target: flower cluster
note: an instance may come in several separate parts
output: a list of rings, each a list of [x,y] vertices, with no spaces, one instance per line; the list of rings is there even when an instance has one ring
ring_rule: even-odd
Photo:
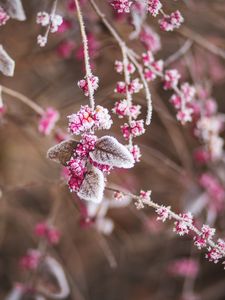
[[[178,29],[184,21],[184,19],[180,12],[180,11],[177,10],[169,15],[165,15],[162,19],[159,20],[160,28],[165,31],[173,31],[174,29]]]
[[[193,223],[193,217],[191,213],[189,212],[187,213],[179,214],[179,216],[181,219],[182,220],[175,221],[175,224],[174,231],[180,235],[181,236],[185,235],[183,234],[188,234],[190,230],[190,227]]]
[[[170,99],[171,103],[177,111],[177,119],[183,124],[192,121],[192,116],[194,112],[192,103],[194,99],[195,93],[195,88],[187,83],[188,82],[183,83],[180,87],[178,86],[180,77],[181,77],[179,73],[176,69],[171,69],[163,71],[163,61],[161,60],[156,61],[151,51],[147,51],[147,53],[142,53],[142,61],[145,68],[144,71],[144,75],[147,81],[153,81],[158,75],[163,81],[165,90],[172,90],[175,92]]]
[[[195,278],[197,275],[199,271],[199,264],[197,261],[197,260],[190,258],[182,258],[180,259],[175,260],[171,262],[170,262],[167,268],[168,271],[171,275],[176,276],[186,277],[191,278]]]
[[[102,107],[103,106],[97,106],[95,110],[91,109],[89,106],[85,105],[86,106],[81,106],[81,109],[75,114],[68,116],[69,120],[69,129],[70,133],[76,135],[93,130],[100,129],[108,129],[112,126],[112,121],[107,109]]]
[[[154,53],[158,52],[161,48],[161,42],[160,37],[150,26],[146,25],[144,25],[140,33],[140,40],[147,50],[152,51],[150,52]]]
[[[95,76],[92,75],[88,80],[86,78],[79,81],[78,80],[78,85],[83,92],[84,92],[85,96],[89,96],[89,92],[88,81],[89,80],[91,87],[93,91],[97,90],[98,86],[99,78]]]
[[[132,1],[126,0],[112,0],[110,3],[117,12],[118,13],[129,13],[130,11],[130,6],[132,5]]]
[[[44,112],[42,115],[40,120],[39,121],[38,129],[40,133],[44,134],[45,135],[49,135],[53,129],[55,125],[55,124],[59,119],[59,115],[58,111],[51,107],[48,107]]]
[[[131,75],[135,73],[136,69],[133,63],[131,63],[127,58],[127,61],[115,61],[115,70],[120,74],[124,73],[125,81],[118,81],[115,88],[114,93],[122,94],[127,97],[123,99],[116,102],[112,110],[112,112],[118,116],[118,118],[122,118],[127,117],[129,123],[124,123],[121,127],[122,132],[125,139],[129,141],[129,146],[127,146],[128,149],[133,156],[136,162],[140,161],[140,156],[141,156],[139,147],[137,145],[133,145],[132,140],[135,137],[142,135],[145,131],[144,124],[144,120],[137,120],[137,119],[141,112],[141,105],[133,105],[132,100],[133,94],[139,93],[143,86],[143,85],[138,78],[131,79]]]
[[[41,258],[41,254],[38,250],[34,249],[29,249],[26,254],[20,260],[20,265],[23,269],[28,270],[35,270],[38,266]]]
[[[210,98],[205,92],[206,96],[201,95],[204,93],[198,93],[196,101],[193,103],[194,117],[194,134],[200,141],[204,145],[195,153],[197,161],[201,163],[206,163],[209,161],[217,161],[222,157],[223,153],[224,140],[220,137],[221,132],[224,128],[224,120],[218,112],[217,109],[217,104],[214,98]]]
[[[35,228],[35,232],[36,236],[43,238],[48,241],[49,244],[54,244],[52,245],[58,244],[58,243],[60,239],[60,234],[59,230],[54,227],[46,222],[44,222],[36,224]]]
[[[10,17],[4,9],[0,6],[0,26],[5,25],[7,21],[8,21]]]
[[[163,6],[160,0],[148,0],[148,10],[150,14],[154,17],[158,16],[160,12],[163,16],[159,21],[160,27],[160,28],[165,31],[172,31],[175,29],[179,28],[180,26],[184,21],[184,19],[179,10],[177,10],[173,12],[169,15],[167,14],[162,10]]]
[[[46,45],[48,37],[48,32],[54,33],[58,31],[59,27],[62,23],[63,22],[63,18],[59,15],[55,14],[49,14],[46,12],[38,12],[37,15],[36,19],[36,23],[41,25],[43,27],[48,27],[48,28],[45,35],[38,35],[37,40],[37,42],[40,47],[44,47]]]

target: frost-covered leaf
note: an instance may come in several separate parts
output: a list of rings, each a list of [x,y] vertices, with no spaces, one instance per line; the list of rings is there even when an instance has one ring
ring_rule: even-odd
[[[60,163],[64,165],[68,162],[73,154],[74,150],[75,149],[78,143],[75,141],[71,139],[72,140],[67,140],[60,143],[50,148],[47,153],[47,157],[50,159]]]
[[[13,76],[14,74],[15,64],[14,60],[10,57],[4,49],[2,45],[0,45],[0,70],[4,75],[9,76]]]
[[[45,296],[49,299],[49,298],[54,299],[63,299],[67,298],[70,292],[70,290],[64,271],[62,267],[53,257],[47,256],[43,262],[42,269],[45,275],[49,273],[50,276],[54,278],[57,284],[59,291],[60,292],[53,292],[48,289],[41,282],[37,287],[37,291]]]
[[[118,142],[114,137],[108,136],[103,136],[97,140],[95,150],[92,152],[90,152],[90,156],[92,160],[98,163],[121,168],[129,168],[133,167],[134,163],[134,160],[132,155],[126,147]]]
[[[0,0],[0,4],[5,10],[11,18],[16,19],[20,21],[22,21],[26,20],[26,16],[23,8],[21,0]]]
[[[97,203],[101,202],[103,198],[104,186],[105,188],[104,176],[102,172],[98,169],[93,166],[92,166],[85,176],[79,191],[77,194],[80,198],[89,201]]]

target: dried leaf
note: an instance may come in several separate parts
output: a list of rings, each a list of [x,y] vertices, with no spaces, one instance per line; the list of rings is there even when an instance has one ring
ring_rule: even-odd
[[[0,71],[6,76],[12,76],[14,75],[15,63],[13,59],[9,56],[5,50],[4,50],[2,45],[0,45]]]
[[[20,21],[22,21],[26,20],[26,16],[22,5],[21,0],[1,0],[0,3],[5,10],[11,18],[16,19]]]
[[[114,137],[108,136],[104,136],[97,140],[96,146],[94,151],[90,153],[90,156],[92,160],[98,163],[116,167],[123,168],[129,168],[133,167],[134,163],[134,160],[132,155],[126,147],[118,142]]]
[[[47,155],[48,158],[64,165],[69,161],[73,154],[74,150],[78,144],[79,143],[71,139],[62,142],[52,147],[48,150]]]
[[[82,184],[78,193],[77,194],[81,199],[92,202],[99,203],[102,201],[103,197],[104,187],[105,187],[104,176],[102,172],[98,169],[93,166],[92,165],[90,169],[86,174]]]

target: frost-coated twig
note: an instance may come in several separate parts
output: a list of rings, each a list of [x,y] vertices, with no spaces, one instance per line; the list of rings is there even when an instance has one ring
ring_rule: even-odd
[[[148,110],[146,120],[146,125],[149,125],[151,121],[152,113],[152,105],[151,94],[149,89],[148,84],[144,76],[142,68],[137,62],[136,58],[140,57],[131,49],[127,46],[120,36],[107,19],[106,17],[101,11],[97,5],[94,0],[89,0],[92,6],[97,14],[101,19],[104,24],[120,46],[122,52],[126,50],[126,54],[131,60],[131,56],[129,54],[133,53],[132,54],[132,60],[135,65],[136,66],[142,82],[144,86],[146,97]]]
[[[146,205],[150,207],[154,208],[158,216],[157,220],[161,220],[163,222],[170,219],[173,219],[175,224],[174,231],[182,236],[189,233],[191,231],[197,235],[194,238],[194,242],[197,247],[201,249],[206,247],[209,252],[205,255],[210,261],[214,261],[216,263],[221,259],[225,257],[225,242],[219,238],[216,243],[211,239],[215,233],[215,229],[211,228],[207,225],[203,225],[200,231],[194,224],[193,216],[189,212],[187,213],[178,214],[172,211],[170,206],[166,207],[155,202],[151,200],[149,194],[147,197],[142,194],[139,196],[130,193],[124,192],[114,188],[110,187],[105,188],[113,192],[120,193],[125,196],[127,196],[135,200],[135,204],[138,209],[142,208]],[[144,194],[148,194],[145,191]]]
[[[94,94],[94,90],[91,83],[92,73],[90,65],[90,60],[88,46],[88,42],[84,24],[83,19],[82,13],[80,7],[79,2],[78,0],[74,0],[77,10],[77,14],[80,26],[81,34],[83,43],[84,53],[85,68],[86,74],[86,78],[88,86],[89,95],[90,105],[93,110],[95,106]]]
[[[13,90],[4,86],[2,86],[2,93],[12,97],[20,101],[29,107],[33,110],[39,115],[42,115],[44,113],[44,109],[42,107],[35,103],[30,99],[24,95],[19,92]]]

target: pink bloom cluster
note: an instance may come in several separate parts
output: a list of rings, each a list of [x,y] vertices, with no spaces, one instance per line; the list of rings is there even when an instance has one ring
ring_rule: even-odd
[[[207,225],[203,225],[201,231],[200,235],[195,237],[194,238],[195,243],[194,241],[195,246],[199,249],[201,249],[207,246],[207,241],[212,239],[215,234],[215,231],[217,231],[213,228],[211,228]]]
[[[199,272],[199,264],[197,261],[197,260],[190,258],[182,258],[173,261],[169,263],[167,269],[170,274],[174,276],[178,276],[191,278],[195,278]]]
[[[0,6],[0,26],[5,25],[7,21],[8,21],[10,17],[4,9]]]
[[[156,17],[159,13],[161,8],[162,8],[162,4],[160,0],[148,0],[148,10],[152,16]]]
[[[221,132],[224,128],[224,118],[218,113],[217,108],[217,104],[215,99],[209,98],[207,94],[205,95],[200,95],[204,93],[198,93],[198,97],[192,105],[194,112],[194,134],[204,145],[195,152],[195,157],[198,162],[202,163],[206,163],[210,161],[214,161],[218,160],[223,156],[223,152],[224,140],[220,136]]]
[[[122,125],[121,128],[124,138],[130,141],[135,137],[142,135],[145,131],[144,124],[144,120],[136,120],[141,112],[141,106],[132,104],[132,97],[134,93],[139,93],[143,86],[140,82],[139,78],[131,79],[127,83],[124,81],[117,81],[116,87],[114,91],[115,93],[127,95],[127,93],[129,94],[127,99],[120,100],[116,102],[112,110],[112,112],[116,114],[119,118],[128,117],[129,122]],[[131,62],[127,62],[125,67],[124,62],[116,60],[115,63],[115,70],[120,74],[127,72],[130,77],[136,71],[135,67]],[[141,154],[139,146],[131,144],[127,147],[133,156],[136,162],[140,161]]]
[[[51,107],[48,107],[42,115],[40,120],[39,123],[38,128],[39,132],[45,135],[49,135],[53,129],[55,125],[55,124],[59,119],[59,115],[58,111]]]
[[[103,106],[97,106],[95,110],[92,110],[89,106],[85,105],[87,106],[81,106],[81,109],[75,114],[68,116],[69,120],[69,129],[70,133],[77,135],[78,135],[85,132],[98,129],[108,129],[112,126],[112,121],[107,109],[102,107]]]
[[[174,231],[180,235],[181,236],[185,235],[183,234],[188,234],[190,230],[190,225],[194,224],[193,223],[193,218],[192,214],[188,212],[188,213],[179,214],[179,216],[182,220],[177,221],[175,222],[175,226]]]
[[[50,226],[47,222],[44,222],[36,224],[35,229],[35,234],[39,237],[46,239],[50,244],[58,244],[58,243],[60,239],[60,234],[59,230],[58,230],[51,225]]]
[[[163,71],[163,61],[161,60],[156,61],[151,50],[146,53],[142,53],[142,62],[145,67],[144,74],[147,81],[155,80],[157,76],[161,77],[164,83],[164,89],[171,89],[175,92],[172,96],[170,100],[171,103],[177,111],[177,119],[183,124],[192,121],[192,115],[194,112],[192,101],[193,102],[195,94],[195,88],[187,83],[183,83],[179,89],[178,85],[180,77],[181,77],[179,73],[176,69],[171,69]]]
[[[131,137],[136,137],[141,135],[145,133],[144,122],[143,120],[133,120],[129,123],[131,124],[126,123],[123,125],[121,127],[124,138],[128,140]]]
[[[199,181],[200,185],[205,189],[208,195],[210,201],[209,203],[211,207],[212,208],[217,211],[219,212],[224,206],[225,194],[225,190],[223,186],[216,177],[209,173],[203,173],[200,178]]]
[[[171,218],[170,213],[171,206],[170,208],[170,206],[166,207],[165,206],[161,206],[157,209],[156,210],[157,216],[158,214],[157,220],[159,220],[163,222],[167,221],[166,220]]]
[[[161,44],[160,37],[150,26],[146,25],[144,25],[140,33],[140,41],[142,42],[146,49],[151,51],[154,53],[158,52],[161,48]]]
[[[118,13],[129,13],[130,11],[130,6],[132,5],[132,1],[126,0],[111,0],[111,2],[110,3],[117,12]]]
[[[61,16],[59,15],[53,14],[49,14],[46,12],[38,12],[37,15],[36,19],[36,23],[41,25],[43,27],[48,27],[51,33],[53,33],[57,32],[60,25],[62,24],[63,20]],[[48,33],[48,29],[45,35],[38,35],[37,40],[37,42],[40,47],[44,47],[47,43]]]
[[[89,96],[89,92],[88,81],[85,77],[85,79],[79,80],[78,83],[79,88],[84,92],[85,96]],[[99,78],[97,76],[93,76],[93,74],[89,79],[91,87],[93,90],[93,91],[97,90],[98,86]]]
[[[20,265],[23,269],[28,270],[35,270],[38,266],[40,261],[41,255],[41,253],[37,250],[33,249],[29,249],[26,254],[26,255],[21,258],[20,261]]]
[[[159,20],[160,28],[165,31],[173,31],[174,29],[178,29],[184,21],[184,19],[180,12],[180,11],[177,10],[169,15],[165,15],[162,19]]]

